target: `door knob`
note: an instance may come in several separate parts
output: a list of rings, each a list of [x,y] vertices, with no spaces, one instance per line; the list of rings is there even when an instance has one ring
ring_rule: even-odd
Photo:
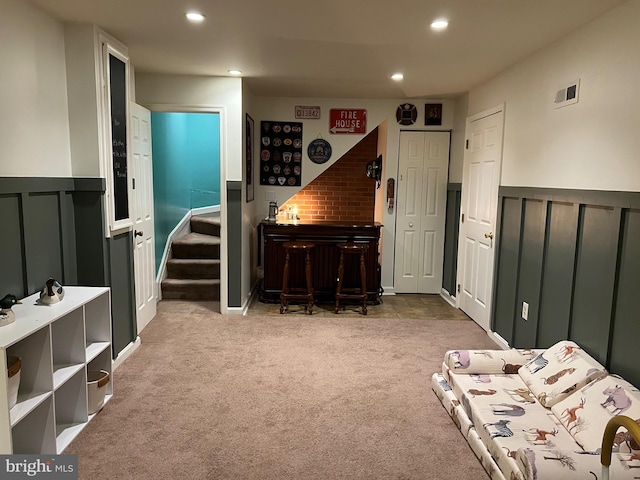
[[[408,225],[411,229],[414,225],[411,221]]]
[[[144,232],[135,230],[134,232],[134,236],[138,236],[142,237]]]
[[[494,236],[493,232],[488,232],[490,233],[485,233],[484,236],[486,238],[493,239],[494,237]]]

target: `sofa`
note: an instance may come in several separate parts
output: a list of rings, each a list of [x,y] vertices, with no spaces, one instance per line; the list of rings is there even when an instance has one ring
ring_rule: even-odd
[[[441,372],[433,373],[431,387],[491,478],[495,480],[600,479],[602,470],[600,455],[603,433],[607,423],[614,415],[625,415],[640,423],[640,393],[637,388],[619,376],[609,374],[606,369],[575,343],[570,341],[561,341],[547,349],[473,350],[449,350],[445,355]],[[620,429],[615,436],[610,474],[612,479],[640,479],[640,447],[625,429]]]

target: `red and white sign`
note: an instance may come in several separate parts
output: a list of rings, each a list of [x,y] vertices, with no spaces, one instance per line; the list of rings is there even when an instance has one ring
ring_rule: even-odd
[[[333,134],[366,134],[366,109],[330,109],[330,116],[329,131]]]

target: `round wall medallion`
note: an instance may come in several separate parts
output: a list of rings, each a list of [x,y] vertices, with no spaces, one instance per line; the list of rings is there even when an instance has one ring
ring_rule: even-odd
[[[328,141],[319,138],[312,141],[310,143],[307,150],[308,155],[311,161],[317,164],[322,164],[328,161],[331,156],[332,152],[332,148]]]
[[[397,122],[401,125],[410,125],[414,124],[417,118],[417,109],[415,105],[408,103],[399,105],[397,108],[396,115]]]

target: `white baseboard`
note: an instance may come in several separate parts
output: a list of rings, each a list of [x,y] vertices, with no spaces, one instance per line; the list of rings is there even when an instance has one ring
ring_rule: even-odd
[[[497,333],[493,331],[488,331],[487,334],[495,343],[503,349],[505,350],[509,350],[511,348],[508,342],[502,337]]]
[[[126,346],[118,355],[113,361],[112,365],[112,369],[115,371],[128,357],[132,355],[135,351],[141,344],[141,340],[138,335],[135,340]]]
[[[220,211],[220,205],[216,205],[212,206],[202,207],[192,209],[191,212],[193,216],[210,214],[211,213],[219,213]]]
[[[442,288],[440,295],[445,301],[455,308],[458,308],[457,303],[456,297],[450,294],[446,289]]]
[[[396,295],[395,290],[394,292],[394,287],[390,286],[389,287],[383,286],[383,296],[390,295]]]

